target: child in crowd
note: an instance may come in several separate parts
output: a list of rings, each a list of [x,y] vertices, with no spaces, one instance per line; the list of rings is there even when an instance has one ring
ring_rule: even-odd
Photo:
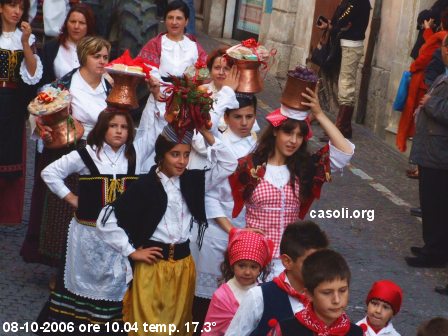
[[[422,323],[419,327],[417,332],[417,336],[448,336],[448,319],[440,317],[436,317]]]
[[[392,317],[396,315],[399,311],[401,306],[403,294],[401,288],[393,282],[388,280],[381,280],[374,283],[368,294],[366,301],[367,307],[367,316],[357,323],[364,331],[365,336],[385,335],[392,336],[401,336],[394,328],[391,321]]]
[[[111,247],[96,234],[96,221],[101,210],[105,205],[117,199],[132,182],[137,180],[137,176],[141,171],[142,164],[153,149],[154,136],[150,133],[134,141],[134,128],[132,119],[129,113],[125,112],[105,110],[99,114],[98,121],[89,134],[86,147],[73,151],[50,164],[42,172],[42,178],[52,192],[76,209],[74,216],[71,221],[68,232],[64,268],[57,280],[55,289],[51,292],[48,302],[37,319],[41,326],[46,322],[72,323],[76,326],[91,324],[101,325],[97,335],[108,334],[104,324],[108,322],[122,323],[122,302],[128,283],[132,278],[132,271],[127,258]],[[72,173],[79,173],[79,187],[75,195],[64,183],[65,178]]]
[[[283,234],[280,244],[281,259],[285,269],[283,273],[272,281],[250,289],[247,295],[240,306],[226,333],[230,336],[266,335],[270,328],[267,322],[272,319],[281,320],[293,317],[295,313],[303,309],[307,299],[303,293],[304,287],[302,275],[302,264],[306,257],[319,249],[327,248],[328,244],[328,240],[326,234],[320,229],[318,225],[310,221],[299,221],[287,226]]]
[[[273,336],[290,336],[295,335],[308,336],[312,336],[316,335],[321,336],[362,336],[363,332],[360,327],[350,322],[349,318],[345,312],[346,307],[349,299],[349,288],[351,275],[350,270],[344,258],[339,253],[326,249],[318,251],[307,257],[303,263],[302,274],[307,296],[310,301],[303,310],[295,314],[295,318],[280,321],[268,335]]]
[[[305,217],[314,200],[319,198],[323,183],[330,180],[330,170],[336,171],[340,170],[348,164],[354,152],[354,145],[346,139],[338,129],[323,112],[320,106],[317,91],[309,89],[296,98],[307,108],[330,137],[330,142],[314,154],[309,153],[307,149],[308,141],[312,134],[309,124],[308,112],[291,109],[285,105],[267,115],[268,125],[263,131],[258,140],[255,149],[245,157],[239,159],[236,171],[229,177],[234,203],[232,217],[237,217],[245,206],[246,212],[246,227],[262,230],[268,238],[274,242],[274,249],[272,275],[277,277],[283,270],[279,248],[281,237],[287,225]]]
[[[218,336],[223,335],[227,329],[241,302],[246,295],[249,289],[257,285],[257,279],[260,275],[261,280],[264,281],[268,274],[267,267],[272,256],[273,248],[273,243],[265,238],[264,235],[251,231],[232,229],[229,235],[229,241],[224,260],[221,265],[224,283],[214,292],[205,320],[206,323],[203,329],[202,335],[209,335]]]

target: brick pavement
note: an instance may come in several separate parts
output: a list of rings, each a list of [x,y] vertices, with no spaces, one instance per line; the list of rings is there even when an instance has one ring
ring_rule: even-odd
[[[332,246],[346,257],[351,267],[353,274],[350,305],[348,311],[354,320],[361,318],[365,309],[364,298],[371,284],[377,279],[388,278],[397,281],[404,289],[404,301],[402,309],[394,323],[398,331],[403,335],[414,335],[417,326],[422,320],[435,316],[448,316],[448,297],[441,296],[433,292],[434,285],[448,283],[448,270],[416,269],[408,268],[402,258],[408,254],[409,246],[421,244],[421,221],[409,215],[408,205],[418,205],[417,181],[408,179],[403,175],[407,165],[406,158],[391,148],[362,126],[354,125],[354,137],[352,141],[357,145],[356,154],[352,161],[352,167],[345,170],[343,176],[334,176],[333,182],[325,186],[322,199],[314,204],[313,209],[340,209],[346,207],[353,209],[375,209],[375,220],[371,222],[359,219],[323,219],[317,220],[329,235]],[[30,145],[29,149],[27,193],[24,222],[16,227],[0,227],[0,322],[9,321],[25,322],[34,321],[48,296],[48,279],[53,270],[45,266],[34,264],[25,264],[18,254],[26,229],[29,213],[29,201],[32,184],[33,152]],[[265,85],[265,91],[259,94],[260,108],[258,117],[260,126],[264,125],[263,116],[270,110],[277,107],[282,83],[268,75]],[[199,39],[208,52],[222,43],[200,34]],[[314,127],[316,135],[311,143],[315,147],[321,145],[315,141],[320,132],[319,127]],[[370,179],[361,174],[359,170],[368,175]],[[4,333],[0,331],[0,335],[13,335]]]

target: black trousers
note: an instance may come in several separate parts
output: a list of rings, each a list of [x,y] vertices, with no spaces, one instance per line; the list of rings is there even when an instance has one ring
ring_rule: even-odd
[[[425,254],[436,257],[448,258],[448,170],[430,168],[419,166],[420,179],[419,180],[419,190],[422,213],[422,222],[424,246]]]

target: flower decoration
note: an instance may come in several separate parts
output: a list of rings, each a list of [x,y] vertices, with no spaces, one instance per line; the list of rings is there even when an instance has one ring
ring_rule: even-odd
[[[198,59],[196,63],[194,65],[196,69],[206,68],[207,66],[207,64],[203,61],[200,59]]]
[[[248,38],[250,39],[244,40],[241,42],[241,46],[242,44],[244,47],[251,48],[256,48],[261,45],[253,38]]]
[[[250,172],[252,177],[252,178],[259,179],[263,177],[264,175],[263,167],[259,165],[255,168],[251,168]]]
[[[40,103],[47,104],[53,102],[55,99],[56,98],[49,93],[51,92],[47,92],[43,91],[38,94],[37,98]]]

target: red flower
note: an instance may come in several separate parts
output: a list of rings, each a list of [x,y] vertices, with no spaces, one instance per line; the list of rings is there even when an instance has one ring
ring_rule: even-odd
[[[259,46],[259,44],[254,38],[250,38],[246,40],[244,40],[240,43],[245,47],[250,48],[255,48]]]
[[[194,66],[195,66],[196,70],[197,69],[205,68],[207,65],[206,63],[199,59],[198,59]]]

